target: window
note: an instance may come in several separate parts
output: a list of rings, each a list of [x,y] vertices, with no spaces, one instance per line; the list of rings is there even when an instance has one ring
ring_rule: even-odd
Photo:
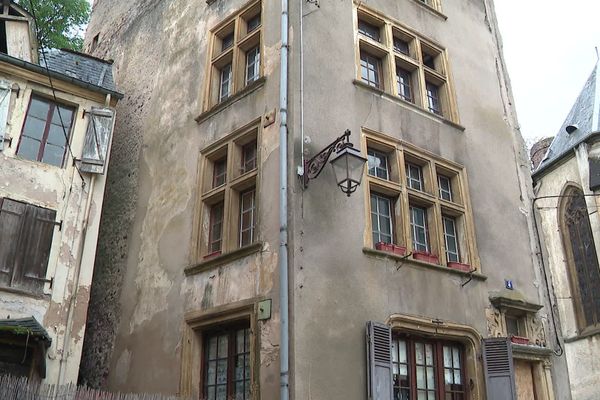
[[[240,200],[240,247],[253,243],[255,224],[256,207],[255,202],[255,196],[256,190],[253,188],[240,194],[241,199]]]
[[[378,13],[360,5],[357,9],[358,24],[356,34],[357,50],[357,79],[367,85],[382,90],[398,99],[411,103],[420,108],[454,122],[458,123],[458,115],[452,87],[449,77],[449,69],[447,53],[445,49],[395,21],[383,17]],[[426,1],[429,6],[437,8],[437,0]],[[392,30],[380,28],[390,26]]]
[[[17,151],[17,155],[26,159],[45,163],[59,167],[63,166],[65,153],[68,146],[68,139],[70,135],[74,114],[74,109],[70,107],[58,104],[52,101],[33,95],[31,98]]]
[[[423,190],[423,176],[421,167],[417,165],[409,163],[406,163],[407,185],[409,188],[421,191]]]
[[[252,124],[229,135],[202,151],[200,171],[200,194],[197,230],[197,254],[200,259],[219,255],[255,243],[257,239],[258,205],[257,189],[258,167],[258,124]]]
[[[392,205],[393,203],[391,199],[384,196],[379,195],[375,193],[371,193],[371,215],[372,227],[373,243],[386,243],[390,244],[393,243],[393,238],[392,231],[393,233],[392,214],[393,210]]]
[[[421,207],[415,206],[410,206],[410,220],[412,237],[413,247],[414,251],[429,252],[429,246],[427,222],[427,210]]]
[[[243,324],[235,327],[224,328],[205,334],[203,369],[203,398],[207,400],[225,400],[229,399],[248,400],[252,399],[251,392],[250,334],[249,324]]]
[[[450,262],[460,262],[459,249],[455,218],[446,216],[442,216],[443,222],[445,244],[447,261]]]
[[[416,337],[395,336],[392,341],[392,358],[394,399],[409,400],[444,400],[448,399],[459,400],[466,400],[466,388],[464,374],[464,353],[462,345],[455,343]]]
[[[46,276],[55,224],[56,211],[5,198],[0,198],[0,252],[0,286],[11,287],[37,293],[42,292]]]
[[[381,75],[381,61],[377,58],[365,52],[361,52],[361,76],[362,80],[370,86],[382,89],[380,73]]]
[[[261,2],[256,2],[249,5],[221,23],[211,31],[211,54],[209,81],[204,106],[205,111],[218,104],[230,98],[259,79],[261,75],[261,37],[262,31],[261,8]]]
[[[368,130],[364,130],[365,137],[363,150],[368,154],[368,169],[364,179],[369,198],[367,213],[370,217],[365,228],[365,238],[371,241],[365,245],[384,251],[389,251],[387,246],[376,246],[381,242],[392,244],[403,249],[404,254],[411,254],[414,259],[463,271],[475,270],[479,267],[471,212],[466,201],[465,172],[462,166],[429,153],[403,141],[397,141],[389,136]]]
[[[367,153],[368,155],[368,171],[369,175],[381,178],[382,179],[389,180],[389,174],[388,159],[386,154],[376,151],[377,150],[368,149]]]
[[[359,20],[358,23],[358,29],[359,33],[375,41],[379,42],[381,38],[380,33],[380,28],[363,20]]]
[[[438,177],[439,195],[441,199],[449,201],[452,201],[452,193],[451,182],[450,178],[447,177],[442,175],[438,175]]]
[[[411,87],[411,80],[409,72],[397,66],[396,73],[398,95],[404,100],[409,102],[413,102]]]
[[[589,212],[586,200],[581,189],[570,185],[564,192],[564,196],[560,206],[561,231],[569,270],[569,278],[579,329],[583,330],[589,327],[596,327],[600,325],[600,269],[589,216]]]

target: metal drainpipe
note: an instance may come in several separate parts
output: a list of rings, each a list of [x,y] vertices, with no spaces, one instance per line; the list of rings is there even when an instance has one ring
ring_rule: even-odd
[[[287,150],[288,137],[287,122],[288,84],[288,14],[289,0],[281,0],[281,38],[280,71],[280,197],[280,242],[278,258],[279,262],[280,290],[280,400],[289,400],[289,305],[288,292],[289,288],[288,275],[288,202]]]

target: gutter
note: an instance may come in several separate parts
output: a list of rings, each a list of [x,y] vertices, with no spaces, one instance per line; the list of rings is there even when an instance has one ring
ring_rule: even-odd
[[[0,62],[5,62],[12,65],[20,67],[33,72],[47,76],[49,75],[53,78],[73,84],[73,85],[106,95],[110,95],[115,98],[120,100],[125,96],[118,92],[107,89],[84,81],[58,72],[51,69],[46,70],[46,68],[36,64],[30,63],[20,59],[12,57],[2,53],[0,53]]]
[[[532,173],[532,179],[536,180],[540,178],[543,172],[548,172],[548,170],[562,160],[571,153],[581,144],[590,140],[600,138],[600,130],[589,133],[590,134],[577,142],[570,146],[570,148],[559,155],[543,166],[544,167],[539,168]]]
[[[280,168],[279,220],[280,242],[278,256],[279,263],[280,293],[280,400],[289,400],[289,286],[288,273],[289,269],[288,260],[288,144],[287,108],[288,104],[288,53],[289,49],[288,32],[288,16],[289,0],[281,0],[281,41],[280,64],[280,140],[279,144],[280,156]]]

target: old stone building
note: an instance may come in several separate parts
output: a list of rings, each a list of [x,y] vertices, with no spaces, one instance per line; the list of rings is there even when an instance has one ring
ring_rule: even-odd
[[[79,53],[60,50],[48,50],[39,55],[34,21],[30,14],[13,2],[4,1],[0,7],[0,373],[27,377],[50,384],[77,383],[104,191],[115,107],[122,95],[117,92],[113,81],[111,63]]]
[[[115,80],[127,95],[119,104],[111,165],[80,382],[115,390],[177,394],[197,399],[287,399],[288,390],[291,399],[512,399],[570,399],[564,357],[559,357],[553,317],[544,301],[546,291],[533,230],[529,164],[517,122],[492,0],[427,0],[313,1],[282,2],[234,0],[189,1],[185,0],[96,0],[86,38],[86,48],[96,56],[114,59]],[[349,139],[367,160],[360,185],[350,197],[343,193],[325,159],[337,150],[352,152],[334,140],[350,129]]]
[[[600,356],[600,269],[598,261],[598,250],[600,246],[600,220],[598,214],[600,187],[600,65],[596,65],[570,112],[548,149],[539,167],[533,172],[536,218],[536,228],[540,233],[544,253],[545,267],[553,288],[552,301],[557,308],[560,319],[560,334],[564,342],[564,352],[567,361],[572,398],[578,400],[591,400],[599,398]]]

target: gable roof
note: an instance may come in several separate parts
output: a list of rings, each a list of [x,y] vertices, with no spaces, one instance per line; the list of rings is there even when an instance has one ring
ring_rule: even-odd
[[[112,61],[106,61],[81,53],[65,49],[50,49],[45,51],[45,58],[47,61],[49,69],[56,72],[111,91],[116,91],[116,87],[112,75]],[[44,57],[40,56],[40,65],[45,66]]]
[[[580,143],[588,139],[591,135],[600,130],[600,64],[598,61],[579,95],[572,108],[550,146],[543,160],[534,172],[534,176],[559,160],[573,149]],[[578,128],[571,133],[567,133],[566,128],[571,125],[576,125]]]

